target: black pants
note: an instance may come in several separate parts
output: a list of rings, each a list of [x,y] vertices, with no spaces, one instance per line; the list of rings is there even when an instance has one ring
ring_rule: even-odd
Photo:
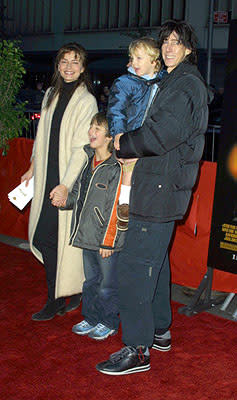
[[[174,226],[174,222],[165,223],[145,222],[135,219],[131,217],[125,239],[125,244],[118,257],[117,267],[119,296],[119,303],[120,317],[122,325],[123,341],[126,345],[136,346],[140,345],[151,346],[153,342],[155,330],[159,334],[166,332],[171,324],[170,285],[170,271],[168,253],[168,247],[171,239]]]
[[[51,188],[48,189],[46,188],[44,200],[39,220],[34,237],[33,242],[34,246],[42,253],[43,261],[46,273],[46,277],[48,289],[48,300],[55,300],[55,287],[57,268],[57,259],[58,237],[58,210],[56,207],[52,206],[49,197],[49,193]]]

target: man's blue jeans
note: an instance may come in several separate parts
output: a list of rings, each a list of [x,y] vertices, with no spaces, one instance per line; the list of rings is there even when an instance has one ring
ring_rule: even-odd
[[[159,335],[165,332],[169,329],[171,322],[170,285],[170,271],[168,253],[168,249],[171,239],[175,222],[159,223],[143,221],[130,217],[128,229],[125,240],[125,245],[119,255],[117,263],[117,268],[119,291],[119,308],[123,334],[123,342],[127,345],[136,346],[140,345],[151,346],[153,342],[155,330]]]
[[[108,327],[117,330],[119,325],[119,321],[117,280],[116,265],[118,254],[115,252],[112,256],[103,259],[98,251],[83,249],[83,261],[84,265],[85,281],[83,285],[82,302],[82,313],[87,322],[94,326],[98,323],[102,323]]]

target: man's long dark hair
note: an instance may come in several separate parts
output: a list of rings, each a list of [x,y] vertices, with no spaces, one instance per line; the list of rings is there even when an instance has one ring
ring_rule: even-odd
[[[46,108],[48,108],[52,102],[55,97],[62,91],[63,84],[63,80],[58,69],[59,63],[66,53],[74,52],[76,58],[79,58],[82,63],[83,69],[84,67],[84,72],[80,74],[78,79],[73,87],[71,95],[72,96],[74,92],[81,84],[85,84],[89,92],[93,94],[93,89],[90,77],[87,68],[87,55],[86,51],[83,46],[80,45],[74,42],[63,45],[58,51],[55,61],[54,69],[54,73],[52,79],[52,84],[51,82],[52,89],[49,94],[46,105]]]
[[[162,25],[160,30],[158,39],[159,47],[160,49],[165,39],[166,40],[174,31],[177,34],[180,41],[185,47],[192,51],[190,54],[186,56],[184,61],[187,61],[193,64],[197,64],[197,39],[196,35],[192,26],[185,21],[172,20],[168,20]]]

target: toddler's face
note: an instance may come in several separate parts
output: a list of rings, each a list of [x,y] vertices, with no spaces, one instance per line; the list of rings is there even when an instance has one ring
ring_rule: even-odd
[[[130,64],[138,76],[148,75],[152,78],[155,73],[156,62],[151,59],[150,55],[147,54],[146,50],[142,47],[137,47],[133,52],[130,57]]]

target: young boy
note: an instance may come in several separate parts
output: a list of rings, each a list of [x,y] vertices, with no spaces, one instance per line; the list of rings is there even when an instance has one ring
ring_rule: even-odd
[[[110,91],[107,115],[110,132],[114,139],[115,150],[119,150],[119,138],[124,132],[133,130],[141,126],[148,110],[151,104],[157,89],[157,82],[163,75],[164,71],[160,72],[160,63],[159,59],[160,53],[157,42],[152,37],[144,37],[131,42],[129,49],[129,54],[130,60],[128,70],[128,74],[122,76],[115,80]],[[123,230],[127,229],[129,210],[129,200],[131,185],[131,176],[137,159],[120,160],[123,162],[123,176],[118,208],[117,207],[118,223],[118,229]]]
[[[112,137],[109,132],[106,117],[103,113],[97,113],[92,119],[88,134],[90,144],[84,147],[88,160],[67,198],[65,209],[73,209],[70,244],[83,249],[83,259],[85,278],[82,296],[82,313],[85,319],[72,327],[72,331],[80,336],[88,334],[90,338],[98,340],[106,339],[110,335],[117,333],[119,324],[116,270],[116,260],[123,243],[123,233],[118,231],[116,225],[116,209],[120,190],[122,175],[122,167],[113,154],[113,146]]]

